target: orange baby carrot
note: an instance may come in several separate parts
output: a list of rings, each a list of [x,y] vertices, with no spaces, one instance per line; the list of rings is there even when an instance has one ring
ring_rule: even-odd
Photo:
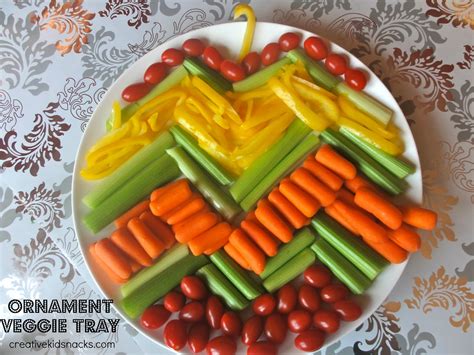
[[[265,255],[259,247],[257,247],[241,228],[236,228],[232,233],[229,238],[229,242],[235,249],[248,263],[250,267],[256,274],[260,274],[264,270],[265,266]]]
[[[371,188],[375,190],[377,190],[377,188],[370,182],[359,175],[358,175],[352,179],[346,180],[344,183],[346,188],[352,192],[352,193],[356,193],[357,190],[362,187],[366,187]]]
[[[335,151],[329,145],[325,144],[318,150],[315,156],[316,160],[323,165],[334,172],[341,177],[347,180],[352,179],[356,176],[357,172],[355,167],[352,163]]]
[[[132,273],[134,273],[142,269],[142,266],[137,262],[134,259],[128,258],[129,263],[132,270]]]
[[[402,206],[401,209],[402,209],[403,221],[411,226],[425,230],[432,230],[436,227],[437,221],[437,216],[436,212],[421,207],[415,206]]]
[[[136,205],[119,217],[115,220],[115,224],[116,228],[126,227],[127,224],[130,219],[134,217],[138,217],[139,215],[145,211],[149,210],[149,205],[150,201],[149,200],[145,200]]]
[[[407,256],[408,256],[408,252],[396,244],[396,243],[389,239],[385,242],[381,243],[377,243],[372,240],[364,239],[364,242],[390,262],[394,264],[399,264],[406,260]]]
[[[160,196],[170,189],[174,187],[179,184],[181,184],[184,179],[179,179],[165,185],[158,188],[153,191],[150,196],[150,201],[154,201]]]
[[[269,194],[268,199],[272,204],[290,223],[293,227],[297,229],[301,228],[309,223],[310,219],[306,217],[284,196],[281,193],[278,189],[275,189]]]
[[[241,227],[260,248],[265,254],[269,256],[273,256],[277,254],[278,248],[278,243],[275,238],[270,235],[266,229],[257,222],[249,220],[245,220],[241,222]],[[249,263],[250,261],[246,258]]]
[[[337,199],[338,199],[352,206],[356,206],[354,200],[354,194],[353,194],[348,190],[344,188],[341,188],[337,193]]]
[[[312,173],[316,177],[334,191],[338,191],[342,186],[344,182],[341,178],[323,165],[318,162],[311,156],[304,161],[303,167]]]
[[[229,241],[224,247],[225,252],[238,264],[243,268],[247,270],[251,270],[249,263],[247,261],[241,254]],[[258,247],[256,247],[259,251]],[[229,239],[230,241],[230,236]]]
[[[216,244],[220,244],[224,239],[225,241],[223,245],[227,242],[232,230],[231,226],[226,222],[221,222],[204,232],[189,241],[188,246],[192,253],[196,256],[201,255],[205,251],[212,248]]]
[[[292,230],[273,208],[269,202],[265,198],[259,201],[257,209],[255,210],[255,214],[258,220],[263,226],[280,240],[284,243],[288,243],[292,238]]]
[[[344,216],[340,213],[339,212],[333,203],[332,205],[325,207],[325,213],[331,217],[348,230],[355,235],[358,236],[360,235],[358,231],[350,224]]]
[[[321,203],[321,205],[325,207],[333,203],[336,198],[336,193],[323,183],[315,177],[307,170],[303,168],[299,168],[291,174],[290,179],[294,182],[301,188],[307,192]]]
[[[218,216],[214,213],[210,212],[198,212],[179,223],[173,226],[173,230],[175,233],[175,237],[178,242],[182,243],[186,243],[212,227],[217,224],[219,220]]]
[[[120,249],[126,254],[128,255],[130,259],[134,260],[143,266],[152,266],[152,260],[143,248],[129,231],[127,228],[123,227],[116,230],[112,233],[111,238],[112,242]]]
[[[415,252],[419,250],[421,246],[421,239],[418,233],[405,224],[402,224],[402,226],[395,230],[388,230],[388,235],[391,240],[404,249],[409,252]]]
[[[355,204],[373,215],[390,228],[394,230],[399,228],[402,223],[402,213],[396,206],[386,199],[382,197],[370,188],[364,187],[360,187],[356,192],[354,200]]]
[[[128,222],[127,227],[150,257],[153,259],[157,258],[161,254],[165,248],[164,243],[156,236],[153,233],[144,223],[143,221],[138,218],[134,217]]]
[[[166,221],[168,224],[173,225],[181,222],[192,215],[202,210],[206,205],[205,201],[198,194],[188,201],[180,205],[180,209],[176,211],[167,218]]]
[[[212,246],[212,247],[204,251],[204,254],[209,256],[210,255],[214,253],[218,250],[222,248],[227,244],[228,240],[229,239],[222,239],[218,241]]]
[[[117,276],[122,279],[127,279],[131,276],[132,272],[129,262],[126,258],[118,249],[108,238],[104,238],[96,243],[95,250],[97,257],[111,269],[112,269]]]
[[[160,220],[159,218],[154,216],[151,212],[147,211],[143,213],[139,217],[152,232],[158,238],[163,242],[165,249],[169,249],[176,241],[174,234],[170,227]]]
[[[95,261],[99,268],[103,270],[112,281],[116,283],[121,284],[126,283],[127,279],[120,278],[108,265],[99,258],[97,254],[95,249],[96,245],[96,243],[94,243],[89,246],[89,251],[91,255],[93,260]]]
[[[318,200],[317,200],[288,179],[284,179],[279,186],[279,191],[296,207],[307,217],[310,218],[314,216],[320,208],[320,204]]]
[[[191,197],[192,193],[187,180],[183,179],[180,180],[173,186],[169,188],[154,201],[150,202],[150,208],[153,214],[157,216],[162,216],[166,213],[172,210],[184,202]]]
[[[255,216],[255,211],[251,211],[246,215],[245,219],[251,221],[257,221],[256,214]]]

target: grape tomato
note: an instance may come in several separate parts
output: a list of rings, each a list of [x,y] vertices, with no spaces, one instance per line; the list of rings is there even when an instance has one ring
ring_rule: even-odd
[[[274,310],[276,306],[276,301],[274,297],[270,294],[266,293],[268,294],[263,294],[259,296],[253,301],[253,305],[252,305],[254,313],[258,315],[265,316],[271,314]]]
[[[327,303],[334,303],[338,301],[342,300],[348,297],[349,296],[349,292],[346,286],[345,286],[341,284],[331,284],[321,289],[320,294],[322,302],[323,301]]]
[[[353,321],[357,319],[361,316],[362,312],[362,310],[360,306],[353,301],[351,300],[340,300],[342,301],[337,301],[333,306],[334,309],[344,321]]]
[[[208,355],[235,355],[237,348],[236,342],[233,338],[229,336],[224,335],[220,336],[214,338],[209,341],[206,347],[206,351]]]
[[[345,73],[347,69],[347,64],[346,59],[342,55],[331,53],[326,57],[325,61],[325,65],[329,72],[335,75],[341,75]]]
[[[325,266],[321,265],[312,265],[305,270],[303,275],[304,277],[304,282],[314,287],[318,288],[322,288],[330,284],[332,278],[331,273]]]
[[[300,35],[294,32],[287,32],[280,36],[278,43],[281,50],[287,52],[297,47],[298,47],[300,40]]]
[[[196,322],[201,320],[204,316],[204,307],[200,302],[194,301],[189,303],[188,303],[180,310],[179,315],[179,319],[189,322]]]
[[[264,328],[266,337],[272,342],[278,344],[282,343],[285,340],[287,331],[287,325],[285,317],[278,313],[274,313],[266,318]]]
[[[131,103],[139,100],[145,96],[149,93],[152,87],[148,84],[144,82],[142,83],[138,83],[132,84],[126,87],[122,92],[122,99],[127,102]]]
[[[292,284],[286,284],[278,291],[277,296],[277,311],[283,314],[287,314],[291,312],[296,306],[298,299],[298,294],[295,288]]]
[[[287,322],[288,324],[288,329],[292,332],[296,333],[300,333],[310,328],[312,321],[312,314],[305,310],[293,310],[288,316]]]
[[[155,85],[162,81],[166,76],[167,72],[167,66],[165,63],[161,62],[156,62],[158,63],[151,64],[147,69],[145,72],[144,77],[144,82],[151,85]]]
[[[315,60],[321,60],[327,57],[328,53],[328,50],[326,45],[322,39],[318,37],[314,36],[307,38],[304,42],[304,48],[306,52],[309,57]]]
[[[209,327],[206,323],[200,322],[192,325],[189,331],[188,336],[188,345],[192,352],[198,353],[204,350],[206,346],[209,339],[210,333]]]
[[[264,322],[263,318],[257,315],[253,315],[248,319],[245,322],[242,329],[241,337],[243,344],[249,345],[255,343],[263,332]]]
[[[242,63],[243,66],[247,75],[249,75],[255,73],[260,68],[261,62],[260,55],[256,52],[250,52],[243,58]]]
[[[242,322],[239,316],[236,312],[230,311],[226,311],[223,315],[221,319],[221,328],[224,334],[228,335],[237,336],[240,334],[242,327]]]
[[[180,287],[184,295],[190,299],[195,300],[202,300],[206,298],[208,294],[206,287],[200,278],[196,276],[185,276],[181,281]]]
[[[205,47],[204,43],[200,40],[195,38],[191,38],[183,42],[182,48],[186,55],[193,57],[197,57],[203,54]]]
[[[360,91],[364,89],[367,83],[367,79],[365,75],[362,71],[355,69],[347,69],[345,73],[344,72],[344,77],[347,84],[352,88],[358,91]]]
[[[180,293],[175,291],[172,291],[165,295],[163,302],[164,307],[169,311],[173,313],[179,311],[184,305],[186,301],[184,295]]]
[[[242,80],[245,78],[245,71],[243,67],[239,64],[226,59],[221,62],[220,69],[221,74],[227,79],[232,82],[234,82]]]
[[[204,63],[209,67],[215,70],[219,71],[223,59],[221,55],[215,47],[209,46],[204,49],[204,51],[202,55]]]
[[[308,330],[301,333],[296,337],[294,341],[295,347],[302,351],[309,352],[313,352],[319,350],[323,346],[325,339],[325,335],[322,331],[315,329],[311,329],[313,330]]]
[[[276,345],[268,341],[260,341],[251,345],[247,350],[247,355],[277,355],[278,351],[278,349]]]
[[[169,66],[176,66],[182,64],[184,60],[184,55],[182,51],[178,49],[172,48],[168,48],[170,49],[167,49],[163,52],[161,57],[162,61],[163,62]]]
[[[224,307],[222,303],[218,297],[212,294],[208,299],[206,305],[206,318],[209,325],[214,329],[220,329],[222,315],[224,314]]]
[[[339,315],[333,310],[322,309],[313,314],[313,325],[317,328],[327,333],[335,333],[339,329],[340,323]]]
[[[141,324],[144,328],[154,330],[152,329],[157,329],[161,327],[170,317],[171,313],[161,305],[152,305],[145,310],[140,319]]]
[[[277,44],[279,43],[271,42],[264,47],[261,53],[261,61],[263,65],[267,66],[272,64],[278,60],[279,59],[280,51],[280,46]]]
[[[300,288],[298,294],[298,299],[299,303],[303,308],[312,312],[317,311],[320,307],[320,298],[319,294],[316,289],[306,284],[302,284]]]
[[[181,349],[186,345],[187,339],[187,326],[185,322],[181,320],[175,319],[167,323],[164,329],[163,335],[165,343],[167,346],[177,351]]]

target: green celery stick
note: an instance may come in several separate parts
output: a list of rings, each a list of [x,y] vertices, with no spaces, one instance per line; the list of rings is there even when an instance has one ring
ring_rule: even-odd
[[[285,244],[281,247],[276,255],[268,259],[263,272],[259,275],[262,280],[267,278],[286,263],[297,254],[307,247],[308,247],[315,241],[315,237],[312,231],[307,228],[304,228],[296,234],[292,240],[289,243]]]
[[[233,88],[235,92],[244,92],[252,90],[257,88],[267,83],[269,79],[277,74],[283,66],[291,63],[291,61],[288,57],[284,57],[276,62],[260,70],[246,78],[233,84]]]
[[[329,268],[335,276],[351,290],[355,294],[361,294],[371,285],[371,281],[352,264],[327,243],[324,239],[319,239],[310,247],[316,254],[319,260]]]
[[[233,88],[231,83],[226,79],[218,72],[210,68],[202,63],[196,58],[191,58],[189,57],[184,60],[183,65],[188,71],[192,75],[197,76],[203,80],[208,84],[215,90],[221,94],[223,94],[228,91],[232,91]]]
[[[84,224],[94,233],[99,232],[116,218],[128,210],[146,197],[157,187],[177,178],[180,174],[178,167],[172,158],[165,154],[146,167],[139,173],[134,176],[96,207],[90,211],[83,219]]]
[[[183,258],[172,265],[165,270],[154,277],[146,283],[142,285],[121,300],[120,305],[126,314],[133,319],[139,317],[145,310],[148,307],[154,303],[180,284],[183,277],[194,273],[200,268],[209,263],[208,260],[204,255],[198,256],[188,255]]]
[[[319,143],[319,138],[311,133],[305,138],[288,154],[275,166],[268,172],[265,176],[242,201],[240,205],[246,212],[253,208],[260,198],[269,193],[273,186],[284,176],[297,167],[306,156],[306,155],[315,150]]]
[[[268,292],[272,293],[274,292],[303,273],[308,266],[312,265],[315,261],[315,255],[310,248],[306,248],[300,252],[264,280],[263,285],[267,290]]]

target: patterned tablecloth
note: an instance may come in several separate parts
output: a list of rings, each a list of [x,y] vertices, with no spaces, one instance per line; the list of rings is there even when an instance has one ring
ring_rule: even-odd
[[[98,298],[82,261],[71,220],[71,176],[77,147],[91,113],[111,83],[134,61],[167,39],[196,28],[229,21],[236,0],[149,1],[145,0],[0,0],[0,7],[0,236],[0,319],[9,316],[5,305],[10,298]],[[370,67],[393,92],[409,121],[419,149],[423,170],[425,204],[439,213],[439,225],[435,231],[423,234],[422,251],[413,256],[400,281],[383,305],[354,332],[324,351],[325,354],[399,353],[462,354],[473,353],[474,295],[473,291],[474,271],[473,208],[474,194],[474,90],[472,86],[474,53],[474,6],[470,0],[363,0],[265,1],[251,1],[259,20],[290,24],[318,33],[350,50]],[[122,322],[119,332],[93,335],[93,340],[116,342],[116,348],[100,352],[162,352]],[[0,331],[0,352],[8,351],[9,341],[47,338],[39,333],[6,334]],[[56,339],[78,340],[92,335],[66,333],[55,335]],[[101,317],[94,313],[74,317]]]

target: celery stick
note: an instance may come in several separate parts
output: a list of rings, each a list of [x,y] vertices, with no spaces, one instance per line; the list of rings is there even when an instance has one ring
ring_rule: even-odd
[[[315,241],[315,237],[312,231],[307,228],[304,228],[296,234],[290,242],[286,244],[281,247],[276,255],[268,259],[265,268],[263,272],[259,275],[261,279],[265,279],[286,263],[297,254],[307,247],[311,245]]]
[[[243,269],[221,250],[219,250],[210,256],[210,260],[245,297],[250,300],[254,299],[263,293],[264,291],[261,286],[253,279],[247,274],[247,272]]]
[[[315,150],[319,143],[319,138],[311,133],[302,141],[274,167],[267,174],[241,202],[241,206],[245,211],[249,211],[258,201],[261,197],[268,193],[279,180],[297,167],[306,156],[309,153]]]
[[[219,270],[215,265],[209,264],[199,269],[196,274],[206,282],[208,287],[213,294],[220,296],[222,300],[230,309],[238,311],[245,309],[249,304],[249,302],[240,292]]]
[[[267,291],[271,293],[277,290],[303,273],[308,266],[312,265],[315,261],[315,254],[308,247],[300,252],[278,269],[269,276],[264,280],[263,285],[267,290]]]
[[[353,235],[330,217],[324,213],[320,212],[312,219],[312,225],[319,235],[363,273],[366,276],[371,280],[375,279],[389,263],[381,256],[368,246],[360,239]]]
[[[134,276],[126,283],[121,286],[121,293],[124,298],[140,287],[148,282],[156,276],[160,274],[173,265],[184,258],[189,255],[189,251],[187,245],[177,243],[160,257],[155,264],[142,270]]]
[[[167,150],[167,152],[177,163],[182,173],[187,177],[215,208],[218,211],[228,220],[230,220],[242,211],[241,210],[234,200],[217,185],[212,178],[208,176],[190,156],[180,147],[176,147]]]
[[[324,66],[308,57],[299,47],[288,52],[288,57],[294,62],[300,61],[304,64],[306,69],[316,84],[330,91],[334,91],[334,90],[341,79],[334,76],[325,69]]]
[[[233,84],[233,88],[235,92],[244,92],[252,90],[261,86],[267,83],[269,79],[277,74],[283,66],[291,63],[291,61],[288,57],[284,57],[265,68],[260,70],[246,78]]]
[[[327,243],[324,239],[319,239],[310,247],[316,254],[319,260],[329,268],[335,276],[351,290],[355,294],[361,294],[371,285],[371,281],[352,264]]]
[[[170,267],[163,271],[122,299],[120,304],[125,313],[130,317],[134,319],[140,316],[145,310],[148,307],[164,296],[167,293],[179,285],[183,277],[194,273],[200,268],[209,263],[208,260],[204,255],[198,256],[188,255],[175,263]]]
[[[388,192],[395,195],[398,195],[406,189],[407,185],[406,181],[400,179],[391,173],[345,137],[341,133],[328,129],[321,133],[321,137],[327,142],[343,153],[357,164],[360,171],[365,174],[368,178]]]
[[[265,176],[270,171],[306,136],[311,132],[311,129],[299,119],[295,119],[288,128],[284,135],[265,152],[258,157],[241,175],[229,190],[236,202],[241,202],[255,187]]]
[[[186,151],[190,155],[213,177],[222,185],[228,185],[234,181],[233,177],[223,168],[205,151],[199,146],[197,142],[190,134],[185,131],[179,126],[175,125],[170,130],[174,137],[177,143],[181,145]]]
[[[196,58],[189,58],[189,57],[184,60],[183,65],[188,71],[191,75],[197,76],[203,80],[208,84],[215,90],[221,94],[223,94],[228,91],[232,91],[232,84],[221,75],[221,74],[202,63]]]
[[[355,144],[366,153],[375,160],[396,176],[402,179],[415,172],[416,168],[412,165],[400,159],[385,152],[362,139],[349,130],[343,127],[341,127],[339,132],[349,139],[351,142]]]
[[[96,207],[89,212],[83,219],[84,224],[94,233],[99,232],[116,218],[128,210],[146,197],[157,187],[177,178],[180,174],[178,167],[172,158],[165,154],[157,159],[134,176]]]
[[[102,202],[128,181],[158,158],[164,154],[166,150],[174,146],[175,142],[172,136],[169,132],[164,132],[159,136],[150,144],[141,149],[109,176],[104,179],[95,186],[94,189],[83,198],[83,203],[91,208],[97,207]]]

